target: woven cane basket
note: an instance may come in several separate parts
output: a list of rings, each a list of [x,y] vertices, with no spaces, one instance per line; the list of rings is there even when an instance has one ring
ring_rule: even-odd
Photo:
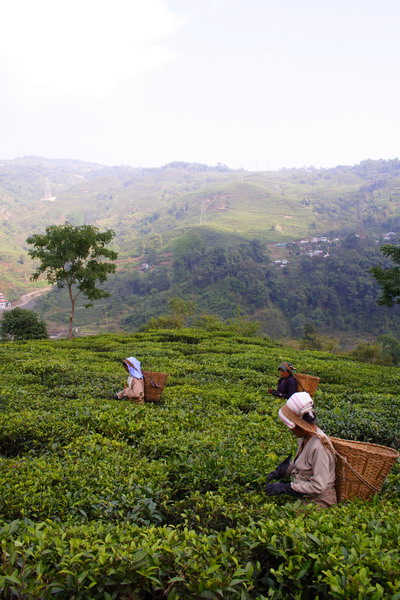
[[[294,376],[297,381],[297,391],[300,392],[304,391],[309,393],[312,397],[315,393],[321,378],[314,376],[300,373],[296,373]]]
[[[399,456],[399,452],[389,447],[363,442],[346,440],[330,437],[332,443],[337,454],[336,467],[336,489],[339,502],[356,497],[367,499],[381,490],[384,481]]]
[[[142,371],[144,378],[144,397],[146,402],[150,402],[161,403],[161,396],[167,380],[169,374],[156,372],[146,371]]]

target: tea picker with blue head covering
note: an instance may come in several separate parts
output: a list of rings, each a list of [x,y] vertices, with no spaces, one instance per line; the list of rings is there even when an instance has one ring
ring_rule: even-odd
[[[278,370],[280,374],[280,377],[278,381],[277,390],[274,390],[271,388],[268,389],[268,393],[280,398],[289,399],[297,390],[297,382],[294,375],[296,368],[288,362],[284,361],[279,365]]]
[[[128,375],[127,386],[121,391],[114,395],[116,399],[121,399],[126,398],[131,400],[136,403],[144,403],[144,383],[143,374],[141,368],[141,363],[134,357],[130,357],[121,361]]]

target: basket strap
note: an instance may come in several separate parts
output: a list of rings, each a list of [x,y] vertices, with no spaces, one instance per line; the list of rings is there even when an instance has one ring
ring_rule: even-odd
[[[335,448],[331,440],[328,436],[322,436],[316,433],[313,434],[318,437],[325,448],[326,448],[334,454],[336,458],[341,458],[343,462],[356,476],[363,483],[372,490],[376,492],[376,493],[380,492],[380,488],[376,487],[367,480],[348,462],[347,458],[342,456]]]
[[[152,387],[156,387],[162,389],[162,388],[163,387],[158,384],[152,379],[146,376],[142,373],[145,380],[149,381],[149,382]]]

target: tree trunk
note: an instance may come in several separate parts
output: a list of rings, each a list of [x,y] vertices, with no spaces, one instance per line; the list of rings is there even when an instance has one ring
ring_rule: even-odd
[[[72,329],[74,314],[76,298],[73,297],[72,290],[71,286],[69,286],[69,292],[71,303],[71,311],[69,321],[69,328],[68,339],[72,339]]]

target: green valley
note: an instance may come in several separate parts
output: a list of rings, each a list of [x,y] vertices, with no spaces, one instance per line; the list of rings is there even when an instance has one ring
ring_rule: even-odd
[[[45,281],[30,282],[33,265],[27,255],[26,237],[43,231],[47,225],[68,222],[74,225],[89,224],[116,231],[115,248],[118,252],[117,273],[106,285],[113,297],[90,310],[78,309],[76,325],[81,333],[104,331],[134,331],[150,318],[164,314],[172,297],[183,297],[196,303],[196,317],[208,314],[230,320],[239,314],[259,323],[261,332],[276,337],[298,337],[309,322],[326,334],[343,336],[351,332],[361,339],[384,333],[398,334],[399,311],[376,306],[379,289],[369,270],[372,266],[389,264],[378,251],[389,233],[394,244],[399,238],[400,220],[400,161],[366,161],[354,166],[339,166],[333,169],[286,169],[275,172],[249,172],[231,170],[223,165],[213,166],[176,162],[157,169],[136,169],[126,166],[106,166],[70,160],[51,160],[34,157],[26,157],[0,163],[0,289],[14,305],[23,294],[45,286]],[[35,307],[54,333],[61,333],[65,322],[65,298],[58,290],[40,299]],[[47,186],[52,192],[46,196]]]

